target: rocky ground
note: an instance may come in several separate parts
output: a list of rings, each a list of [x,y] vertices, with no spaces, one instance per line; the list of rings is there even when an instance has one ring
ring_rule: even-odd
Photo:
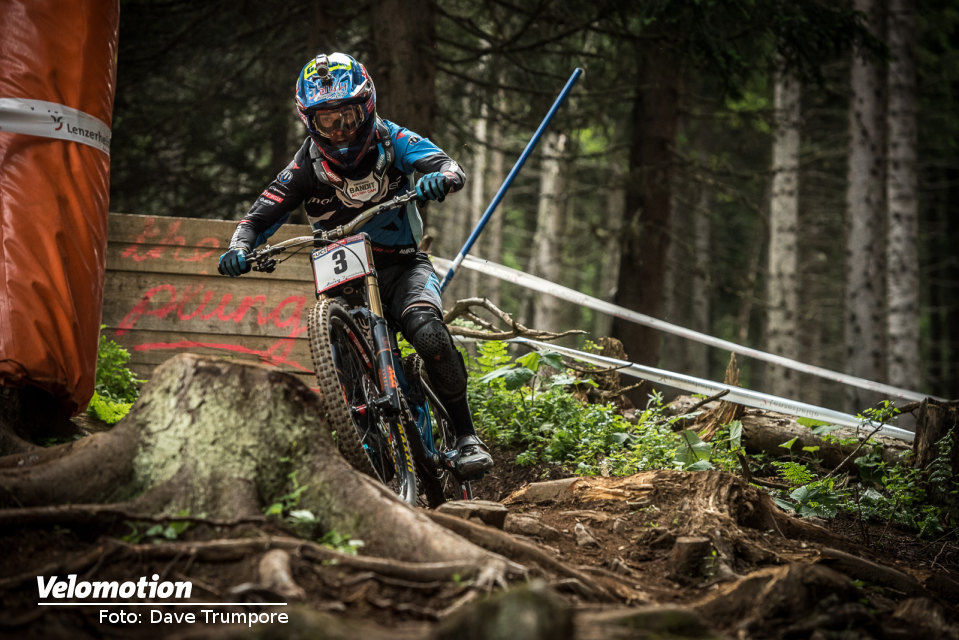
[[[291,621],[269,632],[269,626],[239,627],[224,624],[118,623],[103,622],[99,607],[50,608],[36,606],[36,575],[70,575],[122,580],[157,572],[165,579],[191,579],[200,601],[271,601],[278,596],[261,581],[262,549],[241,549],[218,556],[198,551],[203,540],[287,538],[289,533],[274,525],[259,524],[227,530],[199,523],[165,544],[128,537],[139,525],[3,526],[0,538],[2,551],[0,638],[70,637],[297,637],[296,629],[325,628],[326,637],[462,637],[877,638],[959,638],[956,604],[959,600],[959,549],[951,540],[921,540],[894,528],[842,519],[828,523],[766,517],[763,493],[724,473],[649,472],[626,478],[574,478],[553,468],[515,466],[515,452],[497,450],[497,469],[474,486],[480,509],[466,513],[473,529],[483,532],[491,526],[474,524],[485,518],[503,539],[486,539],[486,545],[531,568],[528,580],[512,581],[508,593],[492,584],[479,589],[473,580],[447,581],[318,559],[305,549],[289,548],[290,575],[298,594],[286,598]],[[539,612],[522,635],[499,636],[491,624],[517,603],[527,612]],[[186,610],[159,606],[152,615],[183,614]]]

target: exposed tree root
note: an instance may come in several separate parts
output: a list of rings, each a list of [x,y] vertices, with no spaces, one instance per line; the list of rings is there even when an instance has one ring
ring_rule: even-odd
[[[99,527],[107,527],[113,524],[131,521],[159,524],[178,522],[222,528],[229,528],[251,524],[264,524],[268,520],[262,516],[224,520],[190,516],[177,516],[153,515],[136,508],[136,502],[110,504],[56,505],[0,510],[0,526],[42,527],[55,525],[64,526],[79,526],[95,524]]]
[[[428,512],[430,518],[462,536],[487,549],[518,561],[536,564],[544,570],[575,580],[581,585],[580,590],[593,599],[600,600],[614,601],[619,599],[613,592],[587,575],[554,558],[539,547],[518,539],[495,528],[473,522],[438,512]]]
[[[458,536],[398,500],[382,485],[353,471],[337,452],[316,395],[299,380],[274,368],[184,353],[158,367],[128,416],[110,431],[19,459],[17,467],[0,468],[0,504],[12,507],[93,503],[85,513],[83,507],[66,507],[59,514],[77,520],[93,516],[106,503],[118,503],[117,511],[164,517],[187,516],[220,522],[256,517],[268,504],[296,494],[296,508],[308,510],[316,517],[315,535],[331,530],[363,539],[370,554],[411,562],[452,562],[467,566],[490,566],[504,561]],[[56,510],[44,516],[42,510],[17,512],[8,517],[55,519]]]

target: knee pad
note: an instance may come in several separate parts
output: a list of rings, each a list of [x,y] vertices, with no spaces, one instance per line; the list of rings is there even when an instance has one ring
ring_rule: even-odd
[[[441,399],[458,398],[465,394],[467,383],[467,376],[462,357],[456,349],[450,334],[438,311],[430,306],[418,306],[412,308],[403,315],[401,325],[403,334],[423,360],[425,368],[433,387]]]

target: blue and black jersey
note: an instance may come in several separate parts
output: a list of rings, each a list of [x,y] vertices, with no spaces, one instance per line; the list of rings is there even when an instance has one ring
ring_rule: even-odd
[[[249,251],[263,243],[289,218],[291,213],[302,203],[313,228],[330,229],[349,221],[365,208],[412,189],[414,173],[443,172],[451,181],[451,191],[457,191],[465,185],[465,174],[456,162],[428,139],[386,120],[378,119],[375,146],[356,168],[344,174],[334,172],[316,148],[311,138],[307,138],[290,163],[263,191],[244,218],[239,222],[229,246]],[[370,235],[377,261],[381,266],[415,254],[422,235],[422,222],[414,200],[405,205],[382,213],[365,225],[362,231]]]

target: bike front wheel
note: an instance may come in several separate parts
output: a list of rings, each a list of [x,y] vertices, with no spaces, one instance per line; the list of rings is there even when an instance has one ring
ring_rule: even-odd
[[[416,479],[407,435],[400,420],[387,414],[378,402],[382,395],[378,385],[373,352],[364,334],[345,307],[330,299],[320,299],[314,307],[309,318],[309,340],[322,403],[340,452],[354,468],[367,474],[382,482],[407,503],[416,505],[417,497]]]

